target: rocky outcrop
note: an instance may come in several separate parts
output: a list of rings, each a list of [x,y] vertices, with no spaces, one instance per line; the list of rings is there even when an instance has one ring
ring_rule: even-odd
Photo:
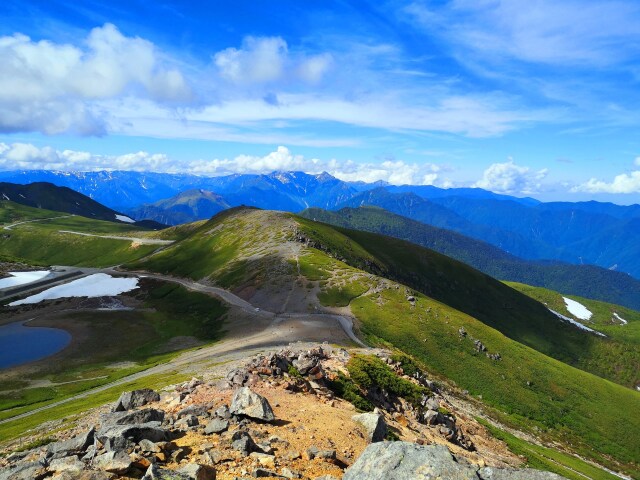
[[[485,468],[480,469],[464,461],[458,461],[445,446],[441,445],[424,446],[412,443],[398,441],[377,443],[369,445],[357,460],[344,474],[343,480],[377,480],[381,479],[390,480],[429,480],[438,478],[452,480],[561,480],[564,478],[552,473],[526,469],[525,470],[511,469]]]
[[[382,415],[378,413],[369,412],[371,413],[365,413],[353,416],[352,419],[363,427],[365,437],[369,443],[383,441],[387,433],[387,426]]]
[[[262,396],[252,391],[246,387],[241,387],[235,392],[230,409],[230,412],[235,415],[242,415],[251,418],[267,422],[271,422],[275,420],[275,416],[269,402]]]
[[[123,392],[117,402],[113,409],[114,412],[124,411],[143,406],[147,404],[159,401],[160,397],[158,393],[150,389],[141,389],[128,392]]]

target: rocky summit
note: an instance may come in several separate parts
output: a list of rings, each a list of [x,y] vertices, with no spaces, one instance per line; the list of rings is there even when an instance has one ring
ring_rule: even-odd
[[[153,480],[200,480],[262,478],[371,480],[384,479],[560,480],[559,475],[516,467],[522,462],[495,439],[454,399],[454,395],[415,368],[394,359],[391,351],[364,349],[349,351],[324,344],[302,348],[292,346],[212,369],[202,376],[158,391],[146,389],[123,392],[115,404],[101,408],[71,429],[57,433],[55,442],[3,457],[0,480],[71,479],[94,480],[134,479]],[[377,378],[378,384],[364,377]]]

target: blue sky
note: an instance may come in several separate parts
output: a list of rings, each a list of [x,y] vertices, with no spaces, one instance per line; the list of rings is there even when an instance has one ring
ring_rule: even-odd
[[[596,200],[640,203],[640,5],[637,1],[545,0],[477,0],[386,2],[313,1],[265,2],[114,1],[4,0],[0,5],[0,169],[48,169],[71,170],[116,169],[190,172],[204,175],[279,170],[327,171],[341,178],[452,186],[478,186],[499,192],[551,200]]]

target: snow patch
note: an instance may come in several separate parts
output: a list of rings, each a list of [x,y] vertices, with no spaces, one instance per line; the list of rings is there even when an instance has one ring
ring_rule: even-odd
[[[581,320],[589,320],[592,316],[592,312],[588,310],[585,306],[578,302],[568,298],[562,297],[566,305],[567,310],[575,317]]]
[[[134,220],[127,216],[123,215],[116,214],[115,216],[117,220],[119,220],[128,223],[135,223],[135,220]]]
[[[2,195],[5,200],[10,201],[10,199],[7,195],[3,193]]]
[[[51,272],[47,271],[39,271],[17,272],[8,272],[10,277],[0,279],[0,289],[31,283],[39,280],[47,276]]]
[[[623,318],[618,314],[615,312],[614,311],[613,316],[617,319],[624,325],[628,324],[628,321]]]
[[[605,337],[607,336],[602,333],[590,328],[571,318],[565,316],[560,313],[550,309],[549,310],[560,319],[573,325],[581,329],[600,336]]]
[[[115,296],[138,288],[138,277],[133,277],[119,278],[103,273],[97,273],[70,282],[66,284],[53,287],[35,295],[30,296],[24,299],[15,301],[9,304],[9,306],[15,306],[25,304],[33,304],[38,303],[44,300],[48,300],[71,297],[92,297]]]

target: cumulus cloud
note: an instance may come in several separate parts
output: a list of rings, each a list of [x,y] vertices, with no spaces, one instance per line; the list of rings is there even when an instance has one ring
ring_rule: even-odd
[[[83,134],[101,134],[105,132],[103,115],[91,101],[110,98],[129,93],[146,96],[158,102],[186,101],[191,94],[184,78],[178,70],[165,65],[153,43],[138,37],[126,37],[111,23],[91,30],[82,47],[66,44],[59,44],[44,40],[37,42],[22,34],[0,37],[0,132],[35,131],[51,134],[73,131]]]
[[[640,193],[640,171],[638,170],[616,175],[611,182],[604,181],[593,178],[582,184],[573,187],[570,191],[574,193],[582,192],[595,193],[604,193],[621,194]],[[640,156],[634,159],[635,166],[640,166]]]
[[[244,39],[241,48],[228,48],[217,53],[213,56],[213,60],[222,77],[232,82],[241,84],[266,83],[284,79],[286,77],[296,77],[308,83],[315,83],[319,82],[331,66],[333,60],[329,53],[308,56],[300,54],[296,55],[291,54],[285,40],[280,37],[250,37]]]
[[[512,159],[507,162],[491,164],[483,173],[483,178],[476,182],[474,186],[499,193],[512,194],[532,194],[538,192],[541,187],[541,182],[546,176],[549,170],[545,169],[536,171],[524,166],[519,166],[514,163]]]
[[[395,184],[434,184],[439,178],[440,166],[429,163],[408,163],[401,160],[386,160],[380,163],[360,163],[349,160],[341,161],[335,159],[323,160],[292,153],[286,146],[280,146],[274,151],[262,156],[246,155],[242,154],[233,158],[217,159],[204,159],[180,162],[160,153],[139,152],[120,155],[98,155],[88,152],[68,150],[57,150],[49,146],[39,147],[24,143],[0,144],[0,170],[32,170],[39,169],[65,171],[85,171],[108,170],[145,171],[172,173],[187,173],[205,176],[218,176],[240,173],[262,174],[277,171],[302,171],[313,174],[325,172],[345,181],[357,181],[374,182],[380,180]]]

